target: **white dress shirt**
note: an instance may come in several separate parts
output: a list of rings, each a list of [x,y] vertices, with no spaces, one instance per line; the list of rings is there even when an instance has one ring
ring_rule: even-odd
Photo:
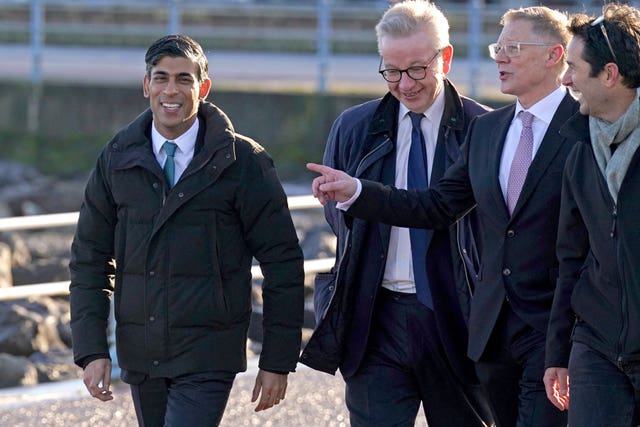
[[[382,286],[393,291],[407,293],[415,293],[415,288],[413,270],[409,229],[401,227],[391,227],[390,233],[389,246],[383,278]],[[412,122],[408,115],[409,109],[400,103],[398,122],[398,128],[396,140],[396,171],[394,187],[407,189],[407,174],[409,153],[411,144]],[[428,181],[430,181],[439,129],[444,111],[444,91],[440,91],[430,108],[424,114],[425,118],[421,122],[421,127],[425,140],[428,169]],[[358,179],[358,192],[348,201],[336,204],[338,209],[347,210],[360,193],[361,185]]]
[[[532,159],[534,158],[539,148],[550,123],[556,111],[563,99],[566,93],[566,88],[561,86],[527,110],[535,116],[532,127],[534,143],[533,144]],[[517,102],[514,116],[506,136],[501,157],[499,173],[499,181],[503,195],[506,200],[508,182],[511,166],[520,137],[522,129],[522,121],[517,117],[520,111],[525,110],[518,100]]]
[[[163,145],[167,141],[174,142],[177,146],[174,156],[175,167],[174,178],[176,184],[194,156],[195,145],[199,128],[199,121],[197,118],[193,125],[184,133],[175,139],[168,139],[161,135],[157,130],[154,123],[152,123],[151,138],[153,151],[159,165],[163,168],[167,158]]]

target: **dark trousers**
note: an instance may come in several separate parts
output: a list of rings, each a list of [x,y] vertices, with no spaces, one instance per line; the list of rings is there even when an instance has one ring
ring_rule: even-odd
[[[413,426],[422,402],[429,427],[474,426],[483,426],[483,419],[490,418],[488,406],[484,405],[480,387],[462,386],[451,371],[438,336],[432,311],[418,302],[415,296],[380,290],[367,350],[363,362],[355,375],[345,379],[346,385],[346,402],[350,415],[351,427]]]
[[[545,335],[526,324],[513,312],[509,305],[505,304],[483,357],[476,364],[477,374],[486,391],[497,427],[567,427],[567,414],[554,407],[547,398],[543,381],[544,367]]]
[[[620,427],[638,426],[638,403],[637,399],[640,394],[640,361],[616,363],[584,344],[575,341],[572,346],[569,363],[570,392],[569,413],[570,426],[597,427],[603,426]]]
[[[206,372],[185,375],[173,378],[146,378],[138,384],[130,384],[133,400],[139,427],[179,427],[183,426],[196,427],[200,426],[205,427],[218,426],[224,412],[235,376],[233,372]]]

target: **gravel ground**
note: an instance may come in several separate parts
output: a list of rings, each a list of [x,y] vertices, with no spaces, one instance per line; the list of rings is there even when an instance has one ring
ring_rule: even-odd
[[[348,413],[344,401],[344,383],[338,373],[335,377],[300,366],[296,373],[290,375],[286,399],[276,407],[259,413],[252,411],[255,405],[250,402],[255,373],[240,374],[236,380],[220,427],[254,426],[275,427],[349,427]],[[25,387],[8,390],[0,390],[0,426],[22,427],[51,426],[96,427],[125,427],[137,425],[134,411],[128,388],[125,384],[116,383],[113,388],[115,399],[110,402],[101,402],[87,397],[80,381],[72,381],[57,385],[53,383],[29,388]],[[421,413],[416,426],[423,427],[427,425]]]

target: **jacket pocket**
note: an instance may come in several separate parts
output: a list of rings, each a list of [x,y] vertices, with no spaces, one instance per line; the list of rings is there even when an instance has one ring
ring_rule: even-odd
[[[330,302],[335,291],[335,287],[337,274],[334,272],[324,272],[316,274],[314,284],[314,312],[316,325],[319,323]]]

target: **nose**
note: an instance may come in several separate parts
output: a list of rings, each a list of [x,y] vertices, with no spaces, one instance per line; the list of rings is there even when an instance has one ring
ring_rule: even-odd
[[[411,87],[415,84],[416,80],[412,79],[405,70],[403,73],[402,71],[400,82],[399,80],[398,85],[401,87]]]
[[[504,51],[504,48],[501,48],[495,55],[494,61],[497,63],[504,63],[509,61],[509,58]]]
[[[173,78],[169,78],[164,89],[164,92],[169,94],[178,92],[177,91],[177,87],[176,80]]]
[[[564,86],[571,87],[573,83],[572,81],[571,74],[569,70],[568,70],[563,74],[561,82]]]

